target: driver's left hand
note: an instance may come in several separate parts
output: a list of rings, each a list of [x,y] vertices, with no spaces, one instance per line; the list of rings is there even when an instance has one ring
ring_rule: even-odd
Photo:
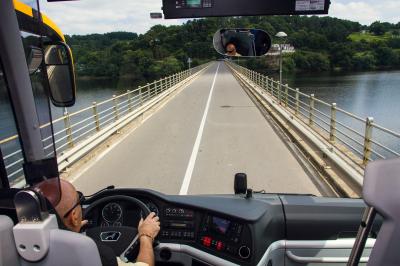
[[[81,228],[85,227],[88,223],[88,220],[85,220],[81,221]]]

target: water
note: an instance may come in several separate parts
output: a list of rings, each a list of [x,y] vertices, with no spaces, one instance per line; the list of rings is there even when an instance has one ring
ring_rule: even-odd
[[[400,71],[385,71],[383,72],[334,73],[310,74],[300,74],[287,76],[284,82],[289,84],[293,88],[299,88],[301,92],[308,94],[314,94],[316,98],[328,103],[336,103],[338,107],[349,112],[354,114],[363,119],[363,121],[359,121],[348,116],[340,112],[337,113],[337,120],[354,129],[360,133],[359,135],[337,124],[337,136],[338,140],[347,145],[351,146],[353,151],[361,158],[363,154],[365,130],[365,121],[367,117],[372,117],[375,124],[382,126],[396,132],[400,132],[400,120],[398,117],[400,113]],[[400,139],[376,128],[372,130],[372,139],[398,153],[400,153]],[[388,158],[399,156],[373,142],[372,148],[376,152],[371,155],[371,159]],[[330,129],[329,123],[331,118],[325,118],[326,124],[318,120],[319,124],[323,126],[328,133]],[[316,107],[322,110],[329,115],[331,109],[316,102]],[[302,99],[308,103],[309,99]]]
[[[312,74],[299,74],[287,77],[285,82],[294,88],[298,88],[303,92],[309,94],[314,93],[315,97],[330,103],[337,103],[338,107],[365,118],[369,116],[374,118],[375,122],[390,129],[400,132],[400,120],[398,116],[400,115],[400,71],[391,71],[389,72],[367,72],[342,74],[336,73]]]
[[[109,99],[114,95],[118,95],[124,93],[128,90],[133,90],[137,88],[137,86],[142,84],[144,82],[132,81],[128,79],[113,80],[111,79],[77,79],[77,93],[76,102],[73,107],[68,108],[68,112],[74,112],[91,105],[94,101],[99,102]],[[53,108],[53,117],[56,118],[61,116],[63,112],[63,108]]]

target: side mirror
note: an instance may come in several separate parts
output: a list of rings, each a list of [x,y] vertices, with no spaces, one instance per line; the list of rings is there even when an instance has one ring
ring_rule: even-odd
[[[268,33],[262,30],[256,29],[220,29],[214,34],[213,41],[214,47],[217,52],[222,55],[232,57],[255,57],[264,56],[269,50],[271,48],[272,40]]]
[[[44,51],[45,63],[46,70],[49,83],[50,93],[50,97],[53,104],[58,107],[69,107],[74,105],[76,96],[76,89],[74,71],[72,54],[70,49],[68,45],[62,42],[52,43],[45,45]]]

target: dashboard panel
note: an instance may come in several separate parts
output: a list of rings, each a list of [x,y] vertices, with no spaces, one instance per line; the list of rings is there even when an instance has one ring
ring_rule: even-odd
[[[362,215],[365,206],[362,200],[346,199],[330,199],[311,196],[267,194],[254,194],[253,198],[248,199],[237,195],[178,196],[166,195],[150,190],[126,189],[116,189],[105,191],[85,201],[86,206],[100,198],[113,195],[124,195],[134,197],[142,201],[153,211],[159,214],[161,224],[161,228],[158,239],[161,244],[173,245],[178,244],[223,260],[232,263],[240,265],[257,265],[271,244],[284,239],[319,240],[336,239],[346,234],[356,234]],[[129,202],[115,201],[100,205],[89,215],[89,227],[104,226],[130,226],[136,228],[142,213],[138,208]],[[168,262],[171,256],[158,256],[161,261]],[[161,248],[160,254],[167,250],[171,247]],[[373,230],[379,230],[379,223]]]

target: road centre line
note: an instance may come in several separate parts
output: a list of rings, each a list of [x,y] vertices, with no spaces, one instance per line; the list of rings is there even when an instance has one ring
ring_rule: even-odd
[[[220,63],[218,63],[218,64],[212,84],[209,94],[209,95],[203,115],[198,132],[193,148],[189,161],[183,181],[180,190],[179,195],[187,195],[194,168],[198,153],[203,133],[207,116],[209,109],[212,96],[214,89],[215,84],[218,73],[219,67],[220,67]]]

